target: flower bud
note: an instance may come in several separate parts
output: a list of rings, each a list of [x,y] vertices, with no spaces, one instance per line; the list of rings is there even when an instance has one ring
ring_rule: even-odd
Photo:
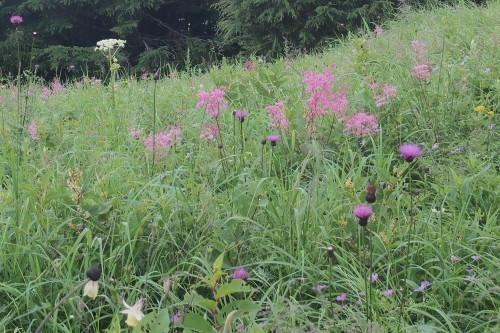
[[[100,267],[98,266],[100,265],[93,265],[88,269],[86,273],[88,278],[93,281],[98,281],[100,278],[102,272]]]
[[[153,79],[154,81],[158,81],[159,79],[159,70],[157,70],[153,75]]]
[[[368,203],[374,203],[376,200],[376,187],[374,183],[372,182],[368,182],[365,189],[366,190],[366,194],[365,199]]]
[[[334,254],[334,250],[332,246],[328,246],[326,250],[326,253],[328,258],[332,258]]]

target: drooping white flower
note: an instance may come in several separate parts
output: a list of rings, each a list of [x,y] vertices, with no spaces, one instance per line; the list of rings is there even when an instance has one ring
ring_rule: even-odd
[[[127,314],[127,318],[125,322],[128,326],[135,327],[137,326],[144,316],[142,312],[143,304],[144,306],[145,298],[140,297],[132,307],[130,306],[123,300],[123,304],[127,308],[119,313]]]
[[[84,288],[83,295],[88,297],[94,299],[97,297],[98,291],[98,283],[99,282],[88,279],[90,280],[85,284]]]

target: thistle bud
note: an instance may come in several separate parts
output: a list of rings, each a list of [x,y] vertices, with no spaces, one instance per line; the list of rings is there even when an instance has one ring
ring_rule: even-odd
[[[153,75],[153,79],[154,81],[158,81],[159,79],[159,70],[157,70]]]
[[[93,281],[98,281],[100,278],[102,272],[100,267],[98,266],[100,265],[93,265],[88,269],[86,273],[88,278]]]
[[[365,189],[366,190],[366,194],[365,199],[368,203],[374,203],[376,200],[376,187],[374,183],[372,182],[368,182]]]
[[[328,246],[326,250],[326,253],[328,258],[332,258],[334,254],[334,250],[332,246]]]

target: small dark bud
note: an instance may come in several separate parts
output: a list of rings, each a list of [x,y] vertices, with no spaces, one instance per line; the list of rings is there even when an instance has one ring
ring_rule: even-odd
[[[384,190],[387,186],[387,185],[384,181],[380,181],[379,184]]]
[[[370,203],[374,203],[376,200],[376,196],[373,194],[366,194],[365,198],[366,202]]]
[[[223,144],[218,144],[218,148],[221,149],[223,149]]]
[[[365,188],[366,192],[366,195],[365,200],[369,203],[374,203],[376,200],[376,187],[374,183],[372,182],[368,182]]]
[[[328,258],[332,258],[334,254],[334,250],[332,246],[328,246],[326,252]]]
[[[263,139],[261,142],[262,145],[265,145],[267,143],[267,139]]]
[[[88,278],[93,281],[97,281],[100,279],[101,273],[102,272],[100,267],[98,266],[100,265],[93,265],[88,269],[86,273]]]
[[[36,37],[37,36],[37,32],[35,31],[33,31],[32,34],[33,37]]]
[[[424,173],[430,173],[430,167],[428,166],[424,166],[423,169]]]
[[[157,70],[153,75],[153,79],[154,81],[158,81],[159,79],[159,70]]]

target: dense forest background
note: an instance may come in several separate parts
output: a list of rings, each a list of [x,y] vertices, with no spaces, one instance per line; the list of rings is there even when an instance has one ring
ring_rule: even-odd
[[[328,0],[0,0],[0,77],[7,78],[17,72],[19,57],[24,68],[44,78],[76,76],[101,76],[106,69],[106,61],[99,52],[94,51],[96,42],[103,39],[116,38],[127,40],[126,46],[119,56],[122,67],[128,74],[140,76],[141,70],[151,72],[160,67],[164,72],[194,67],[205,68],[225,58],[240,59],[255,56],[271,59],[316,50],[364,26],[370,29],[410,7],[452,4],[457,1],[445,0],[354,0],[350,1]],[[9,20],[12,15],[21,15],[25,21],[19,25],[12,25]]]

